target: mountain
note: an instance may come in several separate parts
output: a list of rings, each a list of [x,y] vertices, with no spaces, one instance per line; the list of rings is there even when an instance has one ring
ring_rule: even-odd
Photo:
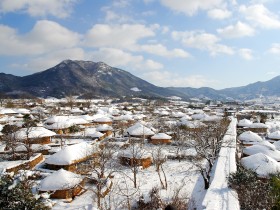
[[[223,100],[243,100],[241,101],[253,99],[261,97],[273,96],[280,97],[280,76],[278,76],[268,81],[253,83],[245,86],[230,88],[223,89],[221,90],[217,90],[210,88],[206,87],[200,88],[178,87],[171,87],[168,89],[173,90],[180,92],[184,94],[188,97],[190,98],[195,97],[199,98]]]
[[[261,97],[272,96],[280,97],[280,76],[274,78],[265,82],[257,82],[246,86],[222,89],[223,90],[217,90],[207,87],[198,88],[182,87],[173,87],[165,88],[156,86],[141,79],[124,70],[112,67],[102,62],[80,61],[66,60],[53,67],[44,71],[22,77],[16,76],[9,74],[0,73],[0,92],[12,95],[21,96],[31,96],[44,97],[51,96],[60,98],[71,95],[78,95],[82,97],[108,96],[123,97],[121,96],[146,97],[164,97],[177,96],[185,99],[192,98],[196,98],[220,100],[248,100]]]
[[[44,71],[23,77],[19,77],[2,73],[0,75],[0,92],[4,92],[10,94],[14,94],[25,93],[41,97],[53,96],[56,97],[63,97],[71,95],[106,96],[139,96],[160,97],[177,96],[185,98],[185,95],[174,90],[170,90],[166,88],[158,87],[143,80],[123,70],[112,67],[102,62],[80,61],[66,60],[53,67]]]

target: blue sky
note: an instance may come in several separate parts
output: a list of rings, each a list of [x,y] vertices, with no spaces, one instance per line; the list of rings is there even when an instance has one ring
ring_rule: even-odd
[[[258,81],[266,81],[280,74],[280,4],[275,0],[253,0],[249,1],[233,0],[0,0],[0,72],[23,76],[47,69],[66,59],[81,60],[102,61],[112,66],[124,69],[139,77],[159,86],[195,87],[209,86],[218,89],[245,85]]]

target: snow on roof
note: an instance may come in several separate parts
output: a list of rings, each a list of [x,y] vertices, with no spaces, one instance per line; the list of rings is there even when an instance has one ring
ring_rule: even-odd
[[[20,109],[15,109],[14,111],[21,114],[30,114],[30,110],[23,108],[18,108]]]
[[[204,113],[197,113],[199,114],[194,114],[190,117],[192,117],[192,119],[197,120],[202,120],[207,117],[208,117],[208,115]]]
[[[114,118],[116,120],[128,120],[126,121],[131,120],[129,121],[133,120],[133,116],[129,114],[124,114],[126,115],[121,115]]]
[[[148,135],[154,135],[155,133],[150,129],[140,123],[137,123],[132,126],[128,128],[127,128],[126,132],[130,134],[129,135],[135,136]]]
[[[132,157],[139,159],[145,158],[152,157],[151,153],[149,153],[137,145],[133,145],[128,148],[124,150],[119,152],[118,156],[121,157],[134,158]]]
[[[211,116],[207,116],[201,120],[205,121],[209,121],[207,122],[212,121],[218,121],[222,119],[223,117],[215,115]]]
[[[13,110],[14,109],[5,108],[1,108],[0,110],[0,114],[15,114],[18,113]]]
[[[23,128],[19,130],[13,134],[16,139],[21,140],[28,138],[37,138],[48,137],[55,136],[56,134],[56,133],[47,129],[43,127],[33,127],[29,128]]]
[[[112,122],[112,119],[108,117],[104,116],[105,117],[100,117],[95,119],[94,121],[97,122]]]
[[[244,132],[243,133],[239,135],[238,139],[244,142],[260,142],[264,140],[257,134],[251,131],[246,131]]]
[[[280,131],[276,131],[268,134],[268,138],[273,139],[280,139]]]
[[[268,128],[268,125],[267,125],[263,123],[253,123],[248,127],[253,128]]]
[[[93,119],[93,116],[87,115],[81,115],[80,117],[86,120],[86,121],[90,121],[89,122],[93,121],[94,117]]]
[[[198,128],[204,126],[205,126],[205,124],[201,122],[196,120],[197,121],[183,121],[180,123],[178,124],[184,125],[190,128]]]
[[[238,122],[238,126],[245,127],[249,127],[253,122],[247,119],[243,119]]]
[[[179,111],[177,112],[172,112],[172,114],[170,114],[174,117],[179,118],[186,116],[187,115]]]
[[[258,153],[262,153],[276,160],[276,161],[280,161],[280,151],[276,150],[275,146],[273,145],[268,142],[264,144],[259,144],[251,146],[250,147],[244,148],[243,153],[247,155],[253,155]]]
[[[44,179],[41,181],[39,189],[41,191],[48,191],[63,190],[70,189],[81,183],[83,179],[82,176],[69,171],[63,170],[65,169],[61,169],[57,171],[48,176]]]
[[[171,139],[172,137],[164,133],[157,133],[159,134],[155,134],[155,135],[150,138],[152,139]]]
[[[46,127],[48,129],[55,130],[68,128],[72,126],[73,124],[74,126],[73,122],[67,121],[62,122],[62,121],[60,122],[56,122],[50,125],[44,125],[44,127]]]
[[[48,124],[59,122],[64,122],[68,120],[69,118],[69,116],[52,116],[48,118],[48,119],[44,122]]]
[[[273,143],[273,144],[277,150],[280,150],[280,141],[277,141]]]
[[[50,150],[51,148],[50,146],[46,145],[36,144],[32,144],[31,147],[32,151],[35,152],[45,150]],[[18,146],[14,149],[18,152],[26,152],[27,150],[26,146],[22,145]]]
[[[99,125],[96,129],[96,131],[110,131],[114,129],[110,126],[106,124],[101,124],[103,125]]]
[[[274,159],[262,153],[258,153],[247,157],[245,157],[241,159],[241,163],[245,168],[250,169],[254,171],[258,174],[259,177],[264,177],[262,178],[268,177],[272,174],[278,174],[280,171],[280,163],[279,163]]]
[[[87,157],[91,155],[95,152],[96,148],[96,145],[91,145],[85,142],[83,142],[81,143],[69,146],[66,147],[56,153],[52,155],[45,161],[47,164],[56,165],[68,165],[72,164],[76,161]]]

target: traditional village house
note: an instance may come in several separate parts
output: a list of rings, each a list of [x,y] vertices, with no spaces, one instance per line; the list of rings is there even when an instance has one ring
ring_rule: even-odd
[[[171,139],[172,137],[164,133],[158,133],[151,137],[151,143],[154,144],[169,144],[171,143]]]
[[[97,145],[91,145],[85,142],[69,146],[67,146],[61,150],[56,153],[52,155],[45,161],[46,165],[46,168],[53,170],[57,170],[62,168],[69,171],[75,171],[77,167],[77,163],[78,164],[91,158],[95,155],[97,149]]]
[[[255,144],[257,144],[264,141],[259,135],[251,131],[246,131],[244,132],[238,136],[238,140],[240,141],[243,146],[248,147],[246,146],[251,146]]]
[[[60,199],[71,199],[78,195],[79,195],[84,188],[84,180],[82,176],[63,169],[61,169],[51,174],[41,181],[39,189],[40,193],[48,192],[49,193],[51,198]]]
[[[256,144],[252,146],[244,148],[243,151],[243,153],[244,157],[253,155],[258,153],[262,153],[274,159],[279,162],[280,160],[280,151],[277,150],[275,146],[267,141],[264,141],[260,144]]]
[[[256,172],[258,177],[263,178],[268,178],[272,175],[274,175],[279,174],[280,170],[280,163],[278,162],[274,159],[262,153],[259,153],[252,155],[241,159],[241,165],[247,169],[252,170]]]
[[[56,133],[47,129],[43,127],[32,127],[28,128],[22,128],[13,134],[15,139],[19,140],[24,142],[24,141],[28,139],[28,141],[32,144],[47,144],[51,143],[51,138],[56,135],[57,135]]]
[[[144,137],[149,139],[149,138],[155,134],[153,131],[140,123],[137,123],[132,126],[128,128],[127,128],[126,132],[129,136],[133,137],[142,138]]]
[[[142,168],[144,169],[150,167],[152,163],[152,157],[150,153],[148,153],[137,145],[133,145],[131,146],[125,150],[120,152],[118,155],[119,158],[122,165],[126,165],[133,166],[135,165],[144,167]]]

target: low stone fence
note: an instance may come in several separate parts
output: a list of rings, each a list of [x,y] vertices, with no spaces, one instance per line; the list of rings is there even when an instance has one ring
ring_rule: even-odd
[[[28,170],[32,169],[38,164],[44,160],[44,158],[42,154],[40,153],[33,155],[29,160],[27,160],[20,164],[15,166],[9,167],[6,168],[6,172],[13,172],[15,173],[19,171],[20,170]]]
[[[231,173],[236,172],[237,168],[236,163],[236,139],[237,135],[236,128],[237,121],[236,118],[232,118],[232,120],[230,124],[227,132],[223,139],[223,146],[220,151],[219,156],[216,162],[216,167],[214,168],[213,179],[209,188],[204,198],[202,203],[203,209],[212,210],[227,210],[232,209],[236,210],[240,209],[237,193],[232,189],[228,187],[228,178]]]

